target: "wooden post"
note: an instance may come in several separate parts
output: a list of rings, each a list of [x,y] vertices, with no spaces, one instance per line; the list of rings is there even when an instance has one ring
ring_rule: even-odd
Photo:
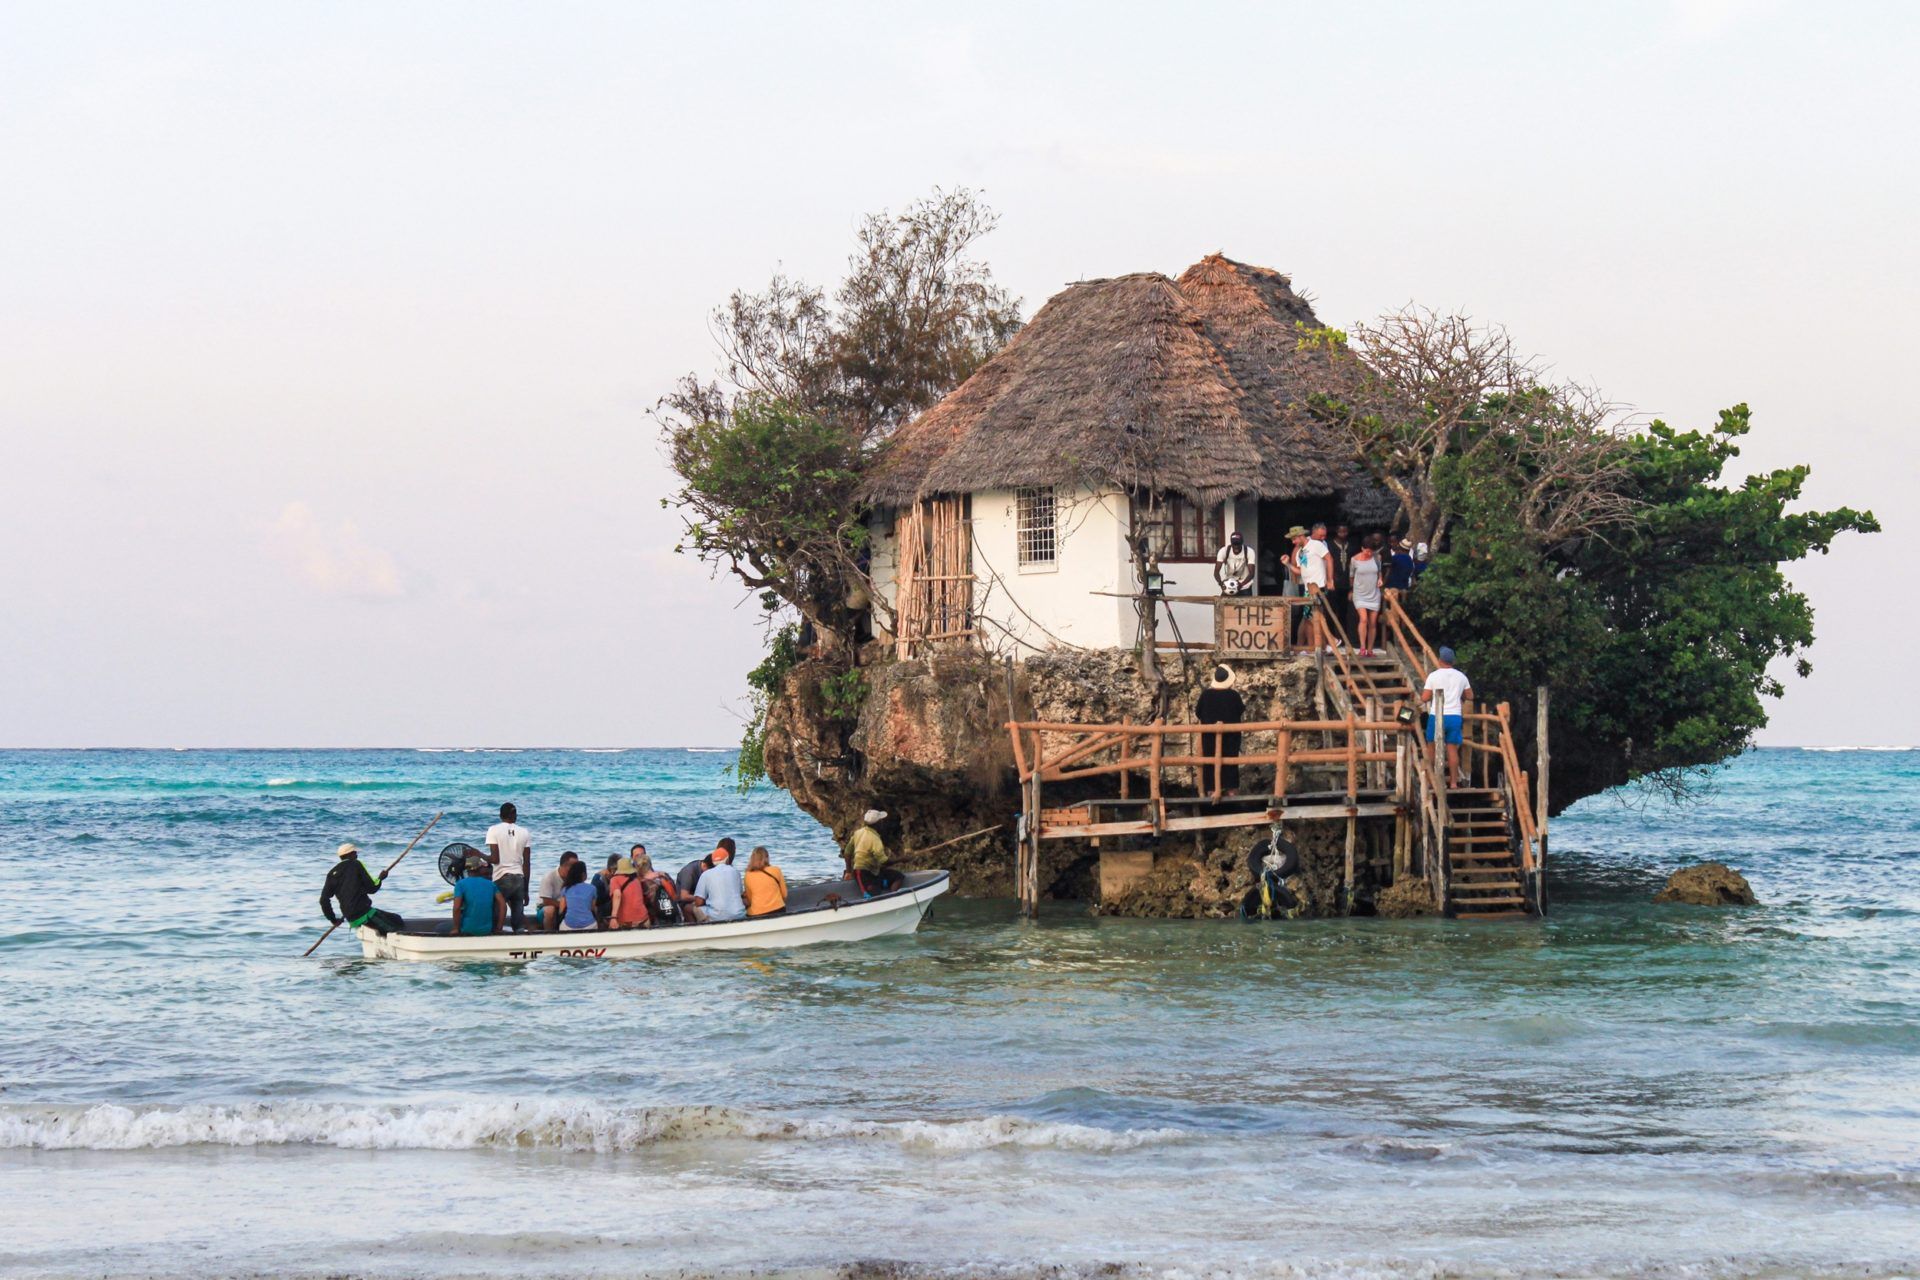
[[[1357,827],[1357,819],[1350,804],[1346,822],[1344,876],[1344,914],[1352,915],[1355,878],[1355,862]]]
[[[1346,746],[1347,750],[1346,771],[1346,790],[1347,802],[1350,807],[1357,802],[1358,773],[1358,743],[1359,733],[1350,703],[1346,720]]]
[[[1277,732],[1275,782],[1274,790],[1276,795],[1284,800],[1289,791],[1290,779],[1291,729],[1282,729]]]
[[[1162,792],[1162,761],[1165,740],[1164,721],[1156,720],[1156,730],[1150,748],[1150,777],[1149,781],[1152,822],[1155,836],[1159,835],[1164,822],[1164,802]]]
[[[1042,799],[1041,767],[1043,762],[1044,747],[1036,744],[1036,759],[1029,792],[1029,840],[1021,868],[1018,890],[1022,915],[1031,918],[1037,915],[1041,827],[1040,810]]]
[[[1409,777],[1410,761],[1406,733],[1396,733],[1394,772],[1394,793],[1396,801],[1396,810],[1394,822],[1394,878],[1396,882],[1411,871],[1410,824],[1408,810],[1412,790]]]
[[[1448,796],[1450,780],[1447,774],[1443,722],[1436,702],[1435,713],[1428,719],[1433,731],[1434,773],[1436,792],[1436,805],[1439,822],[1438,830],[1433,833],[1433,851],[1436,862],[1435,874],[1439,886],[1438,907],[1445,914],[1450,893],[1451,866],[1449,845],[1450,807]]]
[[[1534,782],[1535,823],[1539,844],[1539,868],[1543,875],[1548,835],[1548,798],[1550,761],[1549,738],[1549,689],[1545,684],[1537,687],[1536,770]]]
[[[1141,675],[1150,687],[1157,687],[1161,679],[1157,657],[1157,603],[1154,597],[1144,591],[1144,578],[1142,593],[1138,598],[1141,623],[1140,633]]]

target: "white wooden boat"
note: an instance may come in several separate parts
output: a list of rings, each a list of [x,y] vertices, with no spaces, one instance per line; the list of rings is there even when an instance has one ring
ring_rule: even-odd
[[[935,898],[948,891],[949,873],[943,870],[907,872],[901,889],[866,899],[852,882],[844,880],[792,887],[787,909],[777,914],[729,922],[611,931],[471,935],[450,935],[448,920],[409,919],[406,930],[383,936],[367,926],[356,930],[366,958],[411,960],[470,959],[527,960],[549,955],[600,958],[626,958],[697,949],[775,949],[825,942],[850,942],[915,931]]]

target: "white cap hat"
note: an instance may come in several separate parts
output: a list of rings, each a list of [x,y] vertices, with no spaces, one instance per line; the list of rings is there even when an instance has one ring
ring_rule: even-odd
[[[862,819],[863,822],[870,825],[882,821],[889,815],[884,811],[876,809],[872,809],[865,812]]]
[[[345,842],[340,845],[337,851],[337,857],[344,858],[358,853],[357,846],[351,842]]]

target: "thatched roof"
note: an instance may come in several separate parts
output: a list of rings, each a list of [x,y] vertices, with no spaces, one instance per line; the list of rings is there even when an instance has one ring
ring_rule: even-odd
[[[1206,505],[1239,495],[1281,499],[1332,494],[1351,479],[1346,462],[1302,420],[1296,405],[1331,376],[1323,362],[1297,351],[1295,323],[1319,324],[1311,309],[1280,273],[1211,255],[1174,280],[1153,272],[1074,284],[1048,301],[1011,343],[945,399],[900,429],[865,488],[867,500],[894,506],[936,494],[1078,481],[1178,492]]]

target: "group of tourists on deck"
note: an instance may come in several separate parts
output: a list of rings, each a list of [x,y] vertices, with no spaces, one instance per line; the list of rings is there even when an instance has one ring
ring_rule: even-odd
[[[1381,531],[1356,537],[1348,524],[1335,525],[1330,536],[1325,521],[1309,527],[1294,525],[1287,531],[1284,551],[1277,555],[1270,548],[1261,559],[1268,572],[1261,574],[1240,530],[1234,530],[1215,557],[1214,576],[1223,596],[1257,595],[1261,576],[1278,583],[1282,597],[1308,597],[1301,619],[1302,634],[1295,639],[1310,647],[1333,647],[1337,631],[1326,621],[1330,614],[1361,655],[1372,655],[1379,643],[1379,617],[1388,591],[1408,591],[1430,563],[1429,545],[1402,537],[1391,540]]]
[[[532,836],[519,822],[514,804],[501,805],[499,822],[487,830],[485,850],[468,849],[453,887],[447,932],[472,936],[504,932],[578,932],[728,922],[773,915],[786,910],[789,891],[785,876],[765,846],[753,848],[743,868],[736,865],[737,841],[723,836],[710,852],[685,864],[672,877],[655,868],[644,843],[634,843],[626,855],[612,855],[596,874],[575,851],[565,851],[538,885],[537,908],[529,917],[527,888],[532,864]],[[403,917],[373,908],[371,898],[385,883],[359,862],[356,845],[342,844],[321,892],[321,909],[330,921],[356,927],[366,924],[383,934],[407,927]],[[862,895],[871,896],[900,887],[904,877],[890,866],[886,844],[876,828],[889,815],[870,809],[842,849],[847,875]]]

